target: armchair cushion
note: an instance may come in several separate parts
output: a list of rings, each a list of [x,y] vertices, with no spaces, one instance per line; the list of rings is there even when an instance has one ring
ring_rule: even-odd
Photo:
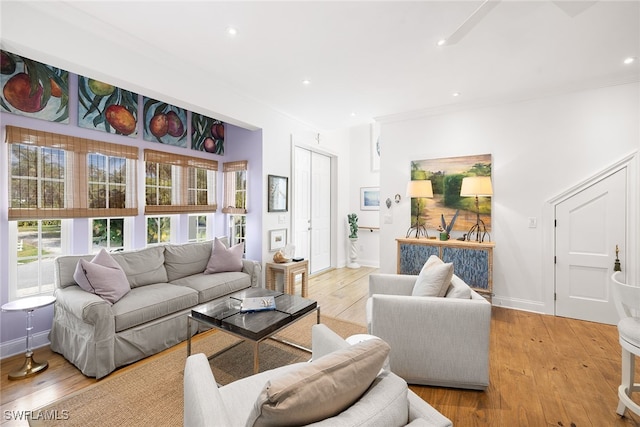
[[[382,366],[390,351],[389,345],[381,340],[368,340],[331,353],[297,369],[273,377],[266,383],[256,402],[247,422],[248,426],[304,425],[334,416],[348,408],[363,395],[378,375]]]
[[[420,272],[414,286],[412,293],[413,296],[431,296],[444,297],[451,282],[453,274],[453,263],[445,263],[433,254],[426,262]]]

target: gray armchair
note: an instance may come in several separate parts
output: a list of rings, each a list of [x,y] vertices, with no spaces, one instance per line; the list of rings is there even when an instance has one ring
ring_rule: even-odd
[[[391,371],[403,378],[410,384],[417,384],[483,390],[489,385],[489,352],[491,304],[472,289],[470,299],[447,297],[420,297],[411,295],[417,276],[385,274],[370,275],[369,286],[369,298],[367,306],[368,333],[379,337],[388,343],[391,348],[389,359]],[[460,286],[461,279],[454,275],[453,280]]]

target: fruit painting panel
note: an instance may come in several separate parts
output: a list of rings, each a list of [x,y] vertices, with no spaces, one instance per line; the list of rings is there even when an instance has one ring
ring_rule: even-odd
[[[192,113],[192,149],[222,155],[224,154],[224,123],[218,120],[202,115],[196,113]]]
[[[144,125],[143,139],[147,141],[156,142],[168,145],[186,147],[187,143],[187,114],[186,110],[166,103],[149,98],[144,97],[143,109]]]
[[[61,123],[69,123],[69,77],[68,72],[0,49],[0,81],[2,88],[2,95],[0,99],[0,109],[15,114]]]
[[[138,95],[132,92],[114,86],[110,84],[78,75],[78,126],[132,137],[136,137],[138,133],[137,128]]]

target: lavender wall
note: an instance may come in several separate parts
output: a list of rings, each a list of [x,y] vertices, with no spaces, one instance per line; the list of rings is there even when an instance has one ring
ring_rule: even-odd
[[[225,125],[225,155],[221,156],[189,149],[164,145],[143,140],[142,123],[138,123],[138,134],[136,138],[78,127],[78,110],[77,75],[69,73],[69,108],[70,124],[55,123],[7,113],[0,111],[0,129],[2,141],[5,140],[6,126],[10,125],[126,145],[133,145],[140,148],[140,158],[142,158],[142,149],[148,148],[193,156],[200,156],[218,160],[220,164],[225,161],[248,159],[250,166],[249,177],[251,184],[249,191],[249,203],[257,208],[250,212],[248,220],[250,224],[248,232],[260,237],[262,194],[262,131],[251,131],[228,124]],[[9,301],[8,282],[8,178],[7,174],[8,156],[7,144],[1,143],[0,149],[0,305]],[[0,357],[24,351],[24,343],[21,338],[25,337],[25,314],[21,312],[2,312],[0,316]],[[34,346],[47,344],[47,332],[51,326],[53,311],[52,306],[34,311]],[[88,231],[87,221],[77,220],[73,224],[71,253],[86,253],[88,249],[85,243],[88,239],[84,237]],[[135,247],[143,247],[145,241],[144,214],[135,218],[136,229],[133,241]],[[261,260],[261,249],[262,241],[259,237],[248,242],[247,253],[252,259]],[[143,168],[138,169],[138,196],[144,198],[144,190],[140,185],[143,181]],[[216,216],[214,236],[223,234],[227,231],[219,224],[221,215]],[[139,109],[138,118],[142,117],[142,94],[139,94]],[[188,134],[190,134],[191,115],[189,111],[187,117]],[[222,193],[218,191],[218,200],[222,198]],[[139,201],[139,206],[145,205]]]

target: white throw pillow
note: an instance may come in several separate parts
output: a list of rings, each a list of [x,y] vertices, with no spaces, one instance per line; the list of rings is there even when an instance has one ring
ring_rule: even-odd
[[[229,248],[227,248],[221,240],[216,237],[213,242],[213,246],[210,258],[205,269],[204,274],[210,274],[222,272],[237,272],[242,271],[243,267],[242,257],[244,252],[244,242],[242,242]]]
[[[347,409],[363,395],[378,375],[390,350],[389,344],[379,339],[372,339],[337,350],[307,364],[301,364],[298,369],[279,374],[269,380],[258,397],[246,422],[246,426],[281,426],[306,425],[332,417]]]
[[[412,296],[425,296],[444,297],[450,284],[453,274],[453,264],[443,262],[433,254],[427,261],[420,272],[413,289]]]
[[[116,302],[129,292],[131,288],[125,273],[121,267],[104,248],[98,253],[90,262],[80,258],[73,276],[80,287],[86,291],[96,294],[112,304]]]
[[[446,294],[446,298],[450,298],[471,299],[471,288],[460,278],[454,274],[452,278],[451,282]]]

